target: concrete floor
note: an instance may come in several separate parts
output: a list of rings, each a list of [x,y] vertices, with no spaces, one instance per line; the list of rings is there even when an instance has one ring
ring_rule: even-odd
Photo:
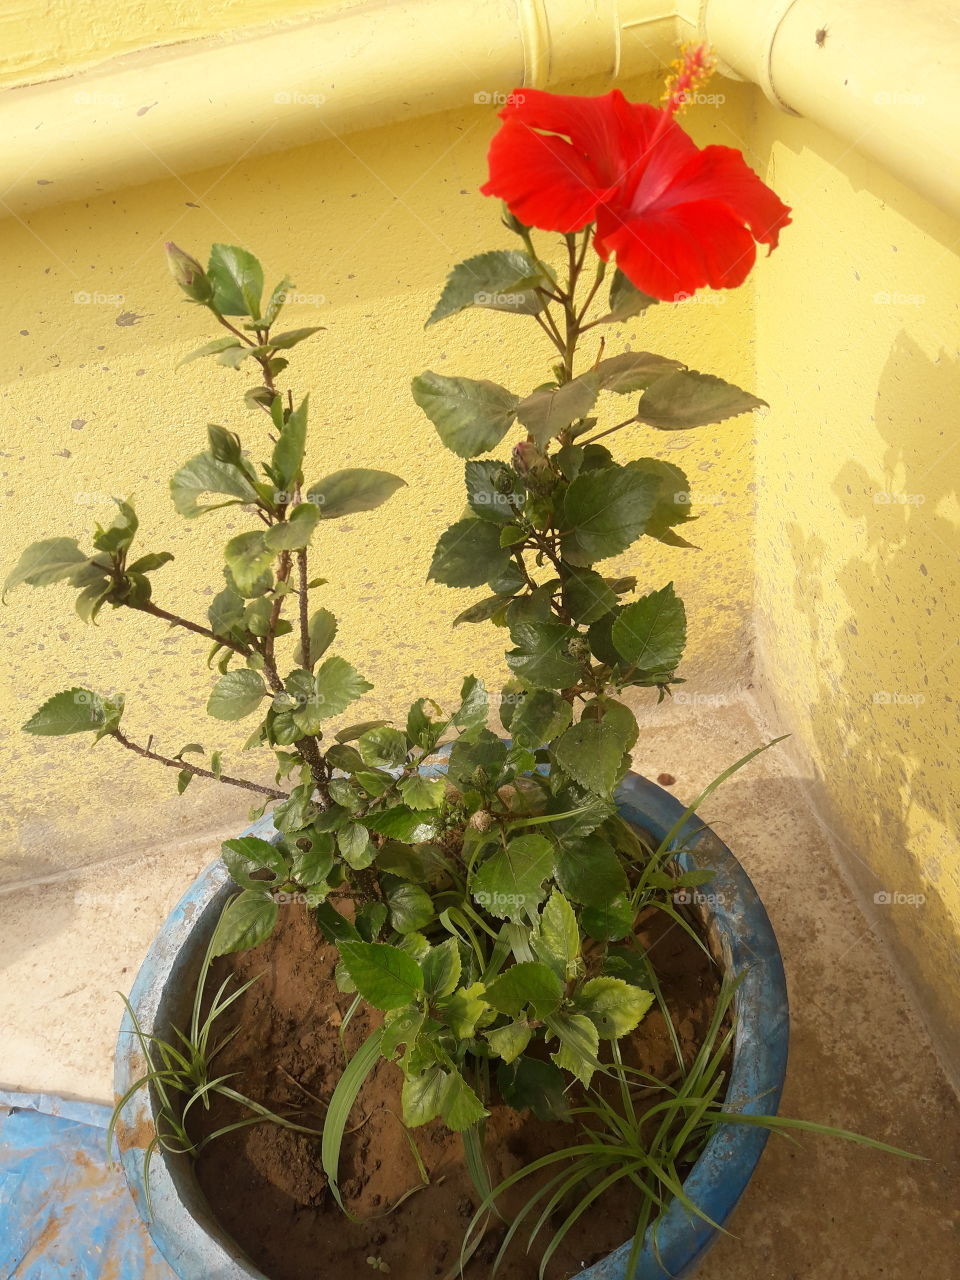
[[[798,1145],[774,1136],[729,1228],[697,1273],[699,1280],[944,1280],[960,1275],[960,1105],[901,986],[845,884],[827,836],[806,803],[803,782],[783,749],[773,748],[726,784],[704,807],[703,815],[732,847],[759,888],[781,942],[789,985],[792,1025],[790,1068],[781,1112],[862,1132],[929,1157],[926,1163],[909,1162],[833,1140],[803,1135]],[[218,850],[219,833],[152,856],[0,893],[0,1024],[3,1028],[0,1085],[103,1100],[111,1098],[111,1060],[121,1007],[116,991],[127,990],[153,934],[193,876]],[[633,760],[640,773],[674,775],[673,793],[686,800],[734,760],[772,735],[762,727],[750,703],[721,707],[661,706],[642,733]]]

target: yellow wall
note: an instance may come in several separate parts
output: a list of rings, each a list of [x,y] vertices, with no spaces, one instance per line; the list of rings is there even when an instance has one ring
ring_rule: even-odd
[[[172,470],[201,447],[208,419],[263,436],[260,419],[237,404],[248,377],[205,363],[174,370],[175,361],[210,335],[204,313],[186,303],[169,278],[160,245],[169,237],[198,255],[216,238],[249,246],[261,256],[272,280],[289,271],[300,291],[326,300],[289,309],[291,325],[323,323],[328,331],[297,351],[291,386],[313,390],[312,479],[344,465],[377,465],[404,475],[410,485],[378,513],[351,518],[323,535],[321,572],[332,581],[317,597],[341,616],[340,650],[377,685],[356,715],[402,715],[415,695],[451,697],[464,672],[475,671],[499,687],[503,640],[488,627],[450,630],[450,619],[482,591],[453,592],[424,582],[434,541],[462,507],[462,468],[409,398],[409,378],[425,368],[495,379],[526,393],[545,377],[551,351],[536,326],[490,313],[454,319],[425,332],[422,327],[452,263],[485,248],[511,243],[495,203],[477,196],[487,144],[497,124],[492,107],[470,108],[49,210],[2,224],[0,463],[0,565],[5,570],[26,542],[59,533],[78,536],[109,513],[107,494],[135,494],[148,547],[172,550],[177,560],[156,574],[156,601],[201,619],[219,577],[218,547],[245,519],[228,511],[188,524],[175,517],[166,486]],[[206,719],[205,643],[123,611],[103,613],[95,630],[73,617],[67,588],[19,589],[0,615],[7,674],[1,702],[4,876],[34,875],[223,827],[247,812],[245,793],[198,782],[178,800],[172,773],[136,760],[108,741],[91,753],[83,741],[21,736],[17,728],[46,696],[77,683],[128,694],[127,732],[170,753],[192,739],[226,748],[229,767],[244,771],[236,749],[253,722],[233,727]],[[657,586],[674,576],[691,614],[688,673],[712,694],[733,688],[747,676],[752,574],[753,435],[771,425],[748,418],[692,433],[623,432],[616,439],[620,457],[656,452],[686,467],[694,492],[709,500],[695,529],[700,552],[660,548],[658,543],[609,564]],[[748,288],[711,303],[663,306],[609,334],[607,352],[651,346],[753,388],[753,292]],[[699,141],[746,143],[751,99],[742,87],[727,85],[724,110],[705,108],[686,122]],[[626,86],[634,97],[655,99],[658,84]],[[755,279],[766,279],[772,259],[760,264]]]
[[[133,4],[120,0],[21,0],[14,4],[4,4],[0,13],[0,85],[20,84],[61,77],[68,72],[132,51],[211,36],[236,37],[238,29],[295,20],[318,10],[343,7],[343,0],[292,0],[152,0],[150,4]]]
[[[926,204],[836,139],[763,106],[756,145],[769,154],[767,178],[795,209],[794,220],[758,291],[758,389],[772,406],[758,449],[757,624],[763,690],[796,736],[794,746],[812,766],[818,802],[869,905],[876,893],[923,895],[923,904],[879,903],[875,914],[933,1010],[932,1022],[956,1055],[960,902],[958,722],[960,675],[957,620],[960,583],[960,443],[957,406],[960,402],[960,264],[957,223]]]

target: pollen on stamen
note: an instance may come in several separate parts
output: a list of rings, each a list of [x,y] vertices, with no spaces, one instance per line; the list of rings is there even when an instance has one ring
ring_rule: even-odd
[[[685,44],[680,47],[680,56],[672,63],[660,101],[664,110],[670,115],[679,114],[695,100],[697,92],[713,73],[716,67],[716,57],[706,43],[694,45]]]

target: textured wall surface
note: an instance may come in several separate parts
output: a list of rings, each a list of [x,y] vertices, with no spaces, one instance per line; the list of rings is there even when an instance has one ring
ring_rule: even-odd
[[[960,585],[960,446],[957,407],[960,397],[960,269],[956,225],[827,134],[764,108],[757,143],[770,151],[767,178],[795,209],[788,249],[772,257],[758,295],[758,388],[772,406],[758,449],[757,618],[761,684],[813,766],[817,797],[846,863],[929,1004],[933,1023],[955,1052],[960,1046],[957,1005],[960,958],[960,776],[956,750],[960,672],[957,614]]]
[[[0,568],[5,573],[26,542],[60,533],[78,536],[110,515],[110,494],[134,494],[141,517],[141,547],[175,552],[176,560],[156,574],[155,601],[201,620],[220,579],[219,546],[248,519],[230,510],[188,523],[175,516],[166,486],[173,469],[204,445],[204,423],[217,420],[266,445],[260,418],[241,405],[248,377],[205,362],[175,370],[176,361],[212,334],[203,311],[187,303],[168,276],[161,243],[170,238],[201,257],[214,239],[247,245],[262,257],[270,281],[291,273],[302,300],[287,311],[290,327],[321,323],[327,331],[298,349],[284,384],[314,393],[308,480],[349,464],[394,470],[410,483],[382,509],[323,529],[319,570],[331,583],[315,596],[342,619],[337,651],[358,665],[376,687],[347,717],[402,716],[415,696],[452,697],[464,673],[474,671],[497,688],[503,671],[501,637],[489,627],[450,629],[450,619],[481,594],[425,584],[435,538],[462,509],[462,463],[445,450],[409,395],[410,377],[424,369],[495,379],[525,394],[548,376],[552,350],[534,323],[487,312],[452,319],[425,332],[423,326],[451,265],[474,252],[512,244],[495,203],[478,196],[495,109],[471,105],[460,112],[430,118],[53,209],[3,224],[0,381]],[[253,722],[232,726],[206,719],[205,642],[124,611],[105,611],[92,629],[75,619],[68,588],[19,589],[0,613],[5,662],[0,721],[3,774],[3,877],[14,880],[176,841],[239,819],[248,809],[246,794],[199,781],[178,799],[172,772],[137,760],[109,740],[90,752],[84,739],[35,739],[17,730],[44,698],[75,683],[128,695],[127,733],[170,754],[191,740],[225,748],[227,771],[256,772],[237,752]],[[649,545],[608,564],[656,587],[674,577],[690,613],[689,687],[730,691],[748,678],[752,566],[753,440],[771,425],[758,416],[692,432],[625,431],[613,438],[618,457],[656,453],[685,467],[701,519],[690,531],[699,551]],[[753,288],[733,294],[657,308],[607,335],[607,355],[629,347],[662,351],[754,388]],[[751,99],[739,86],[726,85],[723,110],[705,106],[685,121],[698,140],[746,145]],[[655,99],[657,84],[627,86],[635,98]],[[774,260],[762,261],[753,280],[763,282]]]

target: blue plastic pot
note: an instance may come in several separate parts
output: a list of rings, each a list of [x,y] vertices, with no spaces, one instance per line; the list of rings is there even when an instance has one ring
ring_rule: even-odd
[[[689,819],[677,840],[692,842],[691,849],[675,855],[680,870],[708,868],[715,873],[704,910],[711,942],[729,977],[744,975],[735,999],[736,1033],[726,1107],[748,1114],[771,1114],[777,1110],[786,1070],[789,1024],[784,970],[774,932],[754,886],[730,850],[696,819]],[[143,1172],[145,1136],[153,1133],[152,1098],[142,1089],[125,1107],[120,1132],[124,1169],[136,1203],[157,1246],[181,1280],[267,1280],[216,1222],[196,1181],[190,1159],[156,1152],[150,1170],[153,1218],[147,1212]],[[187,1025],[199,965],[219,916],[234,887],[221,861],[216,861],[200,875],[171,914],[148,952],[131,993],[130,1000],[142,1028],[168,1038],[174,1025]],[[717,1129],[683,1184],[687,1197],[720,1226],[727,1220],[746,1187],[766,1143],[767,1131],[755,1126],[727,1125]],[[675,1200],[657,1225],[657,1259],[649,1230],[635,1280],[662,1280],[691,1275],[717,1234],[714,1229]],[[685,808],[663,789],[635,774],[628,774],[617,793],[621,816],[661,840],[681,816]],[[128,1014],[119,1033],[114,1086],[119,1097],[143,1074],[144,1063]],[[624,1280],[630,1245],[626,1244],[578,1275],[577,1280]],[[266,817],[246,831],[268,839],[276,833]]]

